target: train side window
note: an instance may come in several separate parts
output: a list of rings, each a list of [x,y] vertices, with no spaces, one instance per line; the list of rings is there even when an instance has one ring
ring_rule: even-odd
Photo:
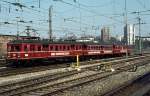
[[[84,44],[83,47],[84,50],[87,49],[87,45]]]
[[[58,49],[56,50],[60,51],[61,49],[61,45],[58,45]]]
[[[89,49],[92,50],[92,47],[90,46],[89,45]]]
[[[71,45],[71,49],[75,49],[75,45]]]
[[[21,49],[19,45],[15,45],[11,46],[11,51],[15,51],[16,52],[21,51]]]
[[[30,45],[30,51],[35,51],[35,46],[34,45]]]
[[[101,47],[99,45],[99,50],[101,50]]]
[[[96,46],[96,50],[98,50],[98,46]]]
[[[41,51],[41,46],[38,46],[38,51]]]
[[[92,50],[94,50],[94,46],[90,46],[92,47]]]
[[[80,45],[78,45],[78,50],[80,50]]]
[[[44,51],[48,51],[49,47],[48,49],[49,45],[45,44],[47,45],[43,45],[43,49]]]
[[[80,45],[78,45],[78,50],[80,50]]]
[[[64,44],[63,49],[64,50],[66,50],[66,46]]]
[[[95,47],[93,45],[92,47],[93,51]]]
[[[18,51],[20,51],[20,46],[15,46],[15,50]]]
[[[78,45],[75,45],[75,50],[78,50]]]
[[[78,47],[78,50],[81,50],[80,44]]]
[[[93,46],[93,50],[95,50],[95,46]]]
[[[99,50],[101,50],[101,46],[99,46]]]
[[[59,50],[62,51],[63,51],[63,45],[59,45]]]
[[[74,48],[74,50],[77,50],[77,45],[75,45]]]
[[[70,46],[67,46],[67,50],[70,50]]]
[[[103,46],[101,46],[101,50],[103,50]]]
[[[55,46],[55,51],[58,51],[58,46]]]
[[[79,51],[80,50],[82,49],[80,44],[78,47]]]
[[[27,45],[24,46],[24,51],[28,51]]]
[[[88,45],[87,50],[90,50],[90,46],[89,47]]]
[[[14,46],[11,46],[11,50],[9,51],[14,51]]]
[[[62,51],[66,50],[65,49],[63,44],[61,48],[62,48]]]
[[[62,51],[62,45],[59,45],[59,50]]]
[[[53,51],[54,50],[53,46],[50,46],[50,50]]]

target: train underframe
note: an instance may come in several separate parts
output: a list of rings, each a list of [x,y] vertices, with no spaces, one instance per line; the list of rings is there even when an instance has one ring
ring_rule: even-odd
[[[7,66],[18,66],[16,67],[21,66],[28,66],[41,65],[56,64],[67,63],[72,62],[76,62],[76,56],[68,56],[64,57],[56,57],[46,58],[30,59],[7,59]],[[82,61],[87,60],[102,59],[106,58],[119,57],[124,56],[127,54],[125,53],[119,54],[115,53],[117,54],[111,54],[95,55],[83,55],[79,56],[79,60]],[[130,55],[129,53],[128,55]]]

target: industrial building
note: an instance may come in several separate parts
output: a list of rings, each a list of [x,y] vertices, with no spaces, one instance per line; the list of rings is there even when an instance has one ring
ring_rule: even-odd
[[[129,24],[125,26],[124,29],[124,43],[128,45],[134,45],[135,43],[135,28],[134,24]]]
[[[110,27],[103,27],[101,30],[101,41],[104,42],[108,42],[110,39]]]

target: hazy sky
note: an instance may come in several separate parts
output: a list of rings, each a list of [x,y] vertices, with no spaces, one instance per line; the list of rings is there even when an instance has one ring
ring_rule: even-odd
[[[80,36],[86,34],[86,35],[99,36],[100,34],[100,29],[105,26],[106,26],[110,27],[111,31],[111,35],[115,36],[116,35],[123,35],[124,18],[125,0],[39,0],[26,0],[0,0],[0,34],[12,34],[16,35],[17,31],[17,20],[25,21],[24,23],[19,21],[18,26],[19,24],[18,29],[20,33],[20,35],[25,35],[24,29],[25,31],[26,27],[27,26],[31,26],[31,28],[36,29],[38,34],[42,37],[48,37],[48,10],[50,6],[53,6],[52,11],[52,22],[53,36],[58,37],[62,37],[72,35]],[[135,12],[140,11],[141,22],[146,24],[141,24],[142,35],[145,36],[149,35],[150,31],[150,16],[149,18],[150,12],[150,5],[150,0],[126,0],[127,2],[127,11],[128,23],[131,24],[136,24],[136,35],[138,32],[138,24],[137,26],[138,21],[137,16],[138,18],[138,14],[134,14],[131,12]],[[18,3],[25,6],[21,8],[17,6],[15,6],[16,2],[20,2]],[[8,22],[11,24],[4,24],[4,22]],[[20,18],[15,18],[18,17]]]

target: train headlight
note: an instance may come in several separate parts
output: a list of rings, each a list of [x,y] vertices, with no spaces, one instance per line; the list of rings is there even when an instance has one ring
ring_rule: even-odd
[[[18,55],[17,53],[19,59],[20,55],[18,52]]]
[[[17,56],[15,55],[17,54],[13,54],[13,57]]]
[[[25,54],[25,57],[28,57],[28,54]]]

